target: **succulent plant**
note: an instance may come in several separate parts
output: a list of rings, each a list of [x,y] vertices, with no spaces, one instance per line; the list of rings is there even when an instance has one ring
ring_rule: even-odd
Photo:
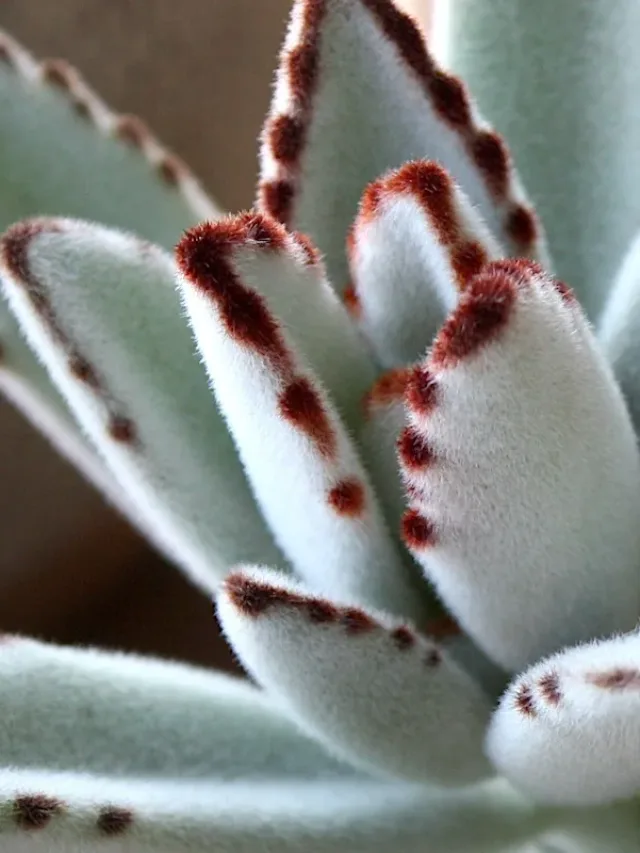
[[[217,603],[217,614],[231,646],[256,684],[175,663],[6,636],[0,650],[0,832],[5,853],[119,850],[129,853],[256,853],[260,851],[439,853],[560,850],[592,853],[636,853],[640,844],[640,463],[636,433],[640,411],[640,247],[632,248],[609,292],[559,280],[540,223],[501,136],[481,118],[462,81],[437,65],[413,22],[386,0],[295,0],[263,138],[256,209],[223,217],[182,164],[160,146],[138,119],[114,116],[66,64],[35,61],[6,35],[0,41],[0,223],[2,227],[0,274],[9,308],[1,316],[1,387],[106,494]],[[455,31],[453,62],[486,65],[485,94],[497,66],[485,2],[461,0],[470,32]],[[549,31],[580,4],[544,2],[539,16]],[[518,2],[526,27],[537,29],[536,56],[569,65],[571,57],[543,56],[541,24]],[[497,32],[521,26],[503,2]],[[562,245],[559,272],[571,267],[572,246]],[[556,135],[551,122],[543,156],[552,159]],[[591,42],[611,37],[605,27],[588,29]],[[525,40],[513,60],[530,63]]]

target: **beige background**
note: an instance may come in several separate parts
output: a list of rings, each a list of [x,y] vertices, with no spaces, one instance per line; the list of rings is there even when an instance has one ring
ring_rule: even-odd
[[[223,207],[232,209],[251,205],[256,174],[256,141],[268,102],[275,63],[291,0],[108,0],[0,0],[0,24],[39,57],[63,56],[78,66],[91,85],[118,111],[140,113],[162,140],[186,160]],[[25,423],[0,401],[0,630],[19,630],[69,642],[95,642],[183,657],[203,662],[229,662],[217,641],[209,603],[186,583],[174,569],[167,567]],[[427,0],[406,0],[401,4],[426,17]]]

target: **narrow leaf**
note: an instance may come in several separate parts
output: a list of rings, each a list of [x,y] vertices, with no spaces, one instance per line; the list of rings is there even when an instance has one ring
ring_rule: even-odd
[[[210,590],[230,566],[250,553],[261,559],[266,552],[280,559],[259,516],[224,423],[215,406],[180,307],[174,284],[175,264],[161,249],[119,232],[71,220],[43,219],[19,224],[5,235],[0,246],[0,273],[9,301],[30,342],[115,478],[166,547],[197,581]]]
[[[230,575],[218,595],[218,613],[227,636],[248,671],[298,719],[300,726],[334,753],[368,769],[410,780],[433,781],[450,785],[472,782],[489,774],[482,744],[491,704],[469,677],[457,667],[434,641],[420,636],[409,626],[384,615],[318,598],[272,571],[249,569]]]
[[[174,245],[182,230],[202,218],[216,216],[218,212],[184,164],[157,141],[142,121],[135,117],[115,115],[86,84],[75,70],[65,62],[55,60],[37,62],[7,34],[0,32],[0,232],[18,220],[37,215],[59,215],[87,219],[130,230],[169,249]]]
[[[301,252],[296,238],[272,220],[260,215],[247,214],[192,229],[177,248],[185,304],[218,402],[233,435],[258,501],[276,539],[297,570],[315,589],[353,596],[364,602],[387,606],[394,612],[418,615],[422,609],[420,599],[391,539],[356,448],[314,369],[317,362],[323,379],[332,387],[332,374],[354,371],[348,355],[354,344],[346,334],[337,341],[337,352],[325,355],[326,341],[314,339],[307,326],[287,323],[293,312],[286,298],[322,282],[305,280],[310,275],[305,252]],[[338,376],[343,388],[350,385]]]

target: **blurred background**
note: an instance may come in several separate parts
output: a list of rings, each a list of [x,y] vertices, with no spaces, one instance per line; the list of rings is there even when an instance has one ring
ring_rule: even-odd
[[[270,97],[270,89],[291,0],[161,0],[55,0],[1,0],[0,27],[11,33],[37,56],[68,58],[115,111],[140,114],[165,144],[184,158],[222,208],[231,210],[250,206],[254,197],[257,139]],[[234,665],[214,621],[211,602],[152,550],[0,396],[0,631],[20,632],[63,643],[83,643],[156,654],[229,669]],[[411,13],[428,29],[429,0],[397,0],[397,4]]]

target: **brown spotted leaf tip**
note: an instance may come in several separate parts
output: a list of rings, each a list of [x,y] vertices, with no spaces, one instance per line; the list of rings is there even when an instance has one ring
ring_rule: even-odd
[[[45,59],[39,62],[15,41],[4,33],[0,33],[0,62],[30,82],[39,81],[42,86],[51,88],[64,98],[75,115],[88,122],[103,136],[122,142],[142,156],[162,183],[168,188],[177,190],[182,194],[187,205],[201,216],[216,214],[216,210],[185,163],[159,141],[143,121],[136,116],[115,114],[87,84],[80,73],[68,61],[61,59]]]
[[[391,0],[352,0],[367,10],[379,30],[393,47],[410,75],[416,79],[436,114],[457,135],[489,192],[502,207],[505,229],[520,254],[530,253],[539,236],[539,225],[534,211],[519,199],[510,156],[505,142],[496,132],[481,125],[476,116],[467,89],[461,80],[439,68],[428,50],[420,29],[411,17],[397,8]],[[321,72],[323,24],[335,0],[298,0],[296,5],[300,19],[294,42],[288,39],[282,52],[279,71],[279,85],[286,94],[287,103],[283,108],[279,99],[278,110],[267,119],[262,136],[263,151],[275,166],[259,183],[258,200],[259,207],[285,224],[292,224],[295,200],[300,187],[303,155],[314,113],[314,101]],[[463,252],[456,263],[462,275],[472,267],[479,247],[475,246]]]
[[[422,160],[407,163],[399,169],[369,184],[362,197],[354,227],[350,233],[351,259],[357,258],[357,243],[359,230],[380,216],[383,204],[402,196],[412,198],[423,212],[439,242],[448,253],[457,288],[462,291],[474,275],[490,260],[486,248],[470,234],[462,218],[455,195],[456,189],[448,172],[438,163]]]
[[[235,269],[233,258],[234,249],[259,247],[263,250],[282,251],[286,246],[287,231],[278,223],[265,215],[249,212],[213,223],[203,223],[187,231],[176,249],[176,258],[182,274],[195,287],[216,302],[223,323],[229,335],[241,344],[255,351],[270,361],[280,370],[293,372],[292,358],[279,325],[270,312],[263,297],[241,281]]]
[[[90,390],[105,410],[106,431],[115,442],[133,446],[138,444],[138,433],[134,421],[122,411],[122,406],[111,394],[98,370],[78,348],[62,324],[52,304],[46,286],[36,277],[29,260],[29,250],[33,241],[44,234],[61,234],[65,232],[65,220],[42,217],[18,223],[7,230],[0,241],[0,266],[5,269],[14,284],[24,290],[34,310],[56,344],[66,356],[68,372]]]
[[[340,463],[338,433],[329,410],[315,381],[298,370],[296,355],[289,345],[278,321],[271,312],[266,299],[242,280],[236,266],[236,251],[243,250],[285,254],[304,266],[319,264],[319,256],[314,246],[304,235],[289,232],[271,217],[256,212],[248,212],[213,223],[203,223],[187,232],[176,249],[178,265],[186,280],[205,296],[213,301],[225,330],[237,344],[254,352],[270,365],[279,388],[277,392],[277,409],[281,418],[308,438],[316,452],[328,464]],[[337,479],[326,495],[327,506],[337,515],[353,519],[361,517],[366,509],[366,487],[360,481],[337,472],[328,472]]]
[[[318,625],[333,624],[342,628],[347,636],[356,637],[368,634],[374,631],[384,632],[398,650],[403,651],[415,646],[420,636],[414,629],[404,625],[389,628],[384,626],[362,608],[350,606],[340,606],[320,597],[295,592],[268,582],[262,582],[239,571],[231,574],[226,580],[223,587],[231,603],[244,615],[249,618],[259,618],[264,614],[277,609],[289,609],[300,613],[310,622]],[[441,654],[431,643],[432,638],[428,637],[429,645],[426,651],[425,662],[429,667],[441,662]]]
[[[484,271],[473,280],[462,297],[457,308],[441,329],[431,350],[430,363],[434,368],[449,368],[474,355],[499,335],[507,325],[516,300],[516,286],[512,275],[497,269]]]

